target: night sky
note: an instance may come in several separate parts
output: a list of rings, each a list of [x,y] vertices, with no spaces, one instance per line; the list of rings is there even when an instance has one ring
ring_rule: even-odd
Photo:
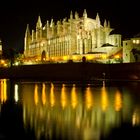
[[[2,39],[4,52],[5,52],[11,48],[13,48],[18,52],[22,52],[23,50],[24,32],[25,34],[26,25],[29,23],[31,29],[35,28],[35,26],[37,19],[38,15],[40,15],[42,20],[43,25],[48,19],[50,21],[52,17],[55,21],[69,16],[71,10],[75,12],[76,11],[82,16],[84,8],[85,9],[87,9],[87,13],[89,17],[94,18],[95,18],[98,11],[101,21],[102,25],[104,20],[105,19],[110,20],[111,27],[115,29],[113,33],[118,33],[122,34],[123,38],[127,38],[132,37],[138,33],[140,32],[140,5],[138,4],[138,0],[129,1],[127,0],[37,0],[39,1],[31,0],[5,0],[1,0],[0,11],[0,38]]]

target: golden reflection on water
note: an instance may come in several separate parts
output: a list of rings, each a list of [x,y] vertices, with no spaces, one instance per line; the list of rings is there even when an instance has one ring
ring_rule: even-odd
[[[1,79],[0,82],[0,101],[3,102],[1,103],[6,102],[7,98],[7,80],[5,79]]]
[[[66,91],[65,84],[62,84],[61,95],[61,105],[63,109],[66,107],[67,103],[67,95],[65,89]]]
[[[0,79],[0,116],[3,111],[4,106],[12,94],[12,98],[16,103],[15,105],[19,105],[18,103],[23,104],[23,122],[25,130],[29,131],[29,128],[34,131],[36,138],[39,140],[43,134],[46,140],[62,139],[79,140],[100,140],[100,135],[102,134],[106,136],[111,132],[112,128],[118,127],[124,122],[130,122],[134,128],[134,126],[140,126],[140,114],[139,89],[137,95],[139,96],[134,95],[135,92],[131,92],[125,87],[106,87],[105,85],[97,87],[89,85],[87,86],[83,86],[75,84],[66,84],[42,82],[24,83],[20,83],[16,82],[16,84],[12,81],[10,86],[13,86],[11,92],[9,89],[9,85],[6,79]]]
[[[91,109],[92,106],[93,108],[93,95],[91,91],[90,87],[87,87],[85,95],[85,100],[87,109]]]
[[[34,91],[34,102],[36,106],[38,103],[38,86],[39,85],[35,84]]]
[[[108,94],[107,94],[105,85],[103,83],[103,86],[101,92],[101,100],[102,110],[105,111],[106,111],[106,110],[108,106]]]
[[[116,111],[120,111],[122,107],[122,97],[121,93],[117,90],[115,94],[115,109]]]
[[[73,109],[75,109],[78,103],[78,98],[76,92],[76,88],[75,84],[73,84],[71,92],[71,104]]]
[[[52,108],[55,104],[55,98],[54,91],[54,87],[53,83],[51,83],[50,96],[50,103]]]
[[[80,87],[74,84],[70,85],[64,84],[49,84],[45,83],[36,83],[33,85],[27,85],[22,89],[23,101],[23,117],[25,129],[29,124],[33,130],[34,129],[37,138],[40,139],[41,135],[45,135],[45,139],[53,140],[55,135],[55,138],[68,139],[75,140],[80,139],[84,140],[93,139],[100,140],[100,134],[104,134],[106,135],[110,132],[111,128],[120,125],[120,121],[124,120],[130,117],[133,124],[140,123],[139,120],[140,116],[136,110],[131,117],[129,109],[127,108],[131,106],[131,98],[126,93],[122,99],[122,94],[117,88],[113,88],[111,94],[109,89],[103,85],[103,87],[93,87],[89,86],[84,88],[84,90]],[[123,103],[124,99],[129,102],[126,104]]]
[[[44,82],[42,85],[42,102],[44,106],[46,103],[46,87]]]

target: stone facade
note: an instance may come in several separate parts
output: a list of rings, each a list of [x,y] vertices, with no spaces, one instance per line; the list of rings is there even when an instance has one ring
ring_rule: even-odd
[[[68,21],[65,17],[63,20],[60,20],[55,23],[52,18],[50,22],[49,23],[48,19],[45,25],[42,25],[41,19],[39,15],[38,20],[36,24],[36,29],[31,31],[30,33],[29,25],[27,25],[27,27],[25,35],[25,39],[24,52],[25,58],[29,58],[33,60],[40,60],[44,61],[49,60],[57,60],[55,61],[68,60],[73,59],[79,57],[79,59],[84,56],[92,55],[94,59],[99,58],[103,53],[107,55],[107,54],[112,55],[107,52],[111,50],[113,52],[119,47],[121,46],[121,35],[119,34],[110,34],[113,29],[110,26],[110,22],[105,20],[103,25],[102,26],[98,12],[95,19],[93,19],[88,17],[86,10],[84,10],[83,15],[82,17],[79,17],[79,15],[76,11],[74,15],[71,11]],[[105,46],[101,47],[105,44],[111,44],[111,45],[108,50]]]

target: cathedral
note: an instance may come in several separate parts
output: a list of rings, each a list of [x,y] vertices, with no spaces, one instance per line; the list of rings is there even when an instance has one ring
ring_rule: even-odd
[[[41,61],[63,62],[71,60],[76,61],[81,61],[84,56],[87,60],[93,61],[98,60],[102,61],[106,60],[111,57],[114,56],[121,50],[121,35],[119,34],[114,34],[110,33],[114,30],[110,27],[110,22],[106,20],[104,20],[103,26],[101,23],[100,18],[98,12],[97,14],[95,18],[96,19],[89,18],[87,13],[85,9],[81,18],[77,12],[73,14],[71,10],[69,18],[65,18],[56,22],[55,23],[53,19],[52,18],[50,22],[47,20],[45,25],[42,25],[41,19],[39,15],[36,25],[36,29],[35,29],[31,31],[28,24],[27,27],[25,34],[24,45],[24,54],[25,60],[32,61],[32,62]]]

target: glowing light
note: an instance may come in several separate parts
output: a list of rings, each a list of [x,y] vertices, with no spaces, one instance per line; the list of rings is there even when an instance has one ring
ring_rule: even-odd
[[[67,56],[63,56],[63,60],[66,61],[68,60],[68,57]]]
[[[85,99],[87,109],[90,109],[93,105],[93,98],[90,87],[89,86],[86,90]]]
[[[34,95],[34,102],[36,106],[38,103],[38,86],[39,85],[35,84]]]
[[[3,84],[4,89],[3,93],[4,97],[3,95],[4,99],[3,97],[4,101],[4,103],[7,99],[7,86],[6,79],[4,79],[3,82],[4,86]]]
[[[19,62],[15,62],[14,65],[17,66],[19,65]]]
[[[73,60],[77,60],[78,58],[78,56],[73,56],[73,58],[72,56]]]
[[[140,124],[139,109],[135,109],[135,110],[132,116],[132,124],[133,126],[138,125]]]
[[[3,60],[1,60],[1,64],[4,64],[6,62]]]
[[[1,93],[0,91],[1,95],[1,102],[5,102],[7,99],[7,86],[6,79],[1,79],[3,80],[0,80],[1,81],[0,83],[1,89]]]
[[[14,90],[14,96],[15,102],[18,102],[19,98],[18,97],[18,86],[19,85],[15,84],[15,90],[14,88],[15,92]]]
[[[7,67],[9,65],[5,63],[4,66],[5,67]]]
[[[54,57],[51,57],[52,60],[55,60]]]
[[[50,96],[50,103],[52,108],[55,104],[55,100],[54,91],[54,87],[53,83],[51,83]]]
[[[106,110],[108,106],[108,99],[106,90],[104,85],[103,85],[101,94],[101,98],[102,110],[105,111],[106,111]]]
[[[136,42],[136,40],[133,40],[134,45]]]
[[[75,84],[73,84],[71,95],[71,103],[73,108],[76,108],[78,102],[77,97],[76,91]]]
[[[136,40],[136,44],[139,44],[140,42],[140,40]]]
[[[87,55],[87,59],[90,60],[94,59],[94,56],[92,55]]]
[[[115,109],[116,111],[120,111],[122,107],[122,99],[121,95],[119,91],[117,91],[115,95]]]
[[[121,57],[119,55],[115,55],[114,58],[119,59]]]
[[[42,90],[42,102],[44,106],[46,103],[46,95],[45,88],[46,90],[45,85],[45,83],[43,83],[42,87],[43,85]]]
[[[61,94],[61,105],[63,109],[66,107],[67,99],[65,89],[65,84],[62,85]]]
[[[103,54],[101,55],[102,59],[106,59],[107,58],[106,54]]]

